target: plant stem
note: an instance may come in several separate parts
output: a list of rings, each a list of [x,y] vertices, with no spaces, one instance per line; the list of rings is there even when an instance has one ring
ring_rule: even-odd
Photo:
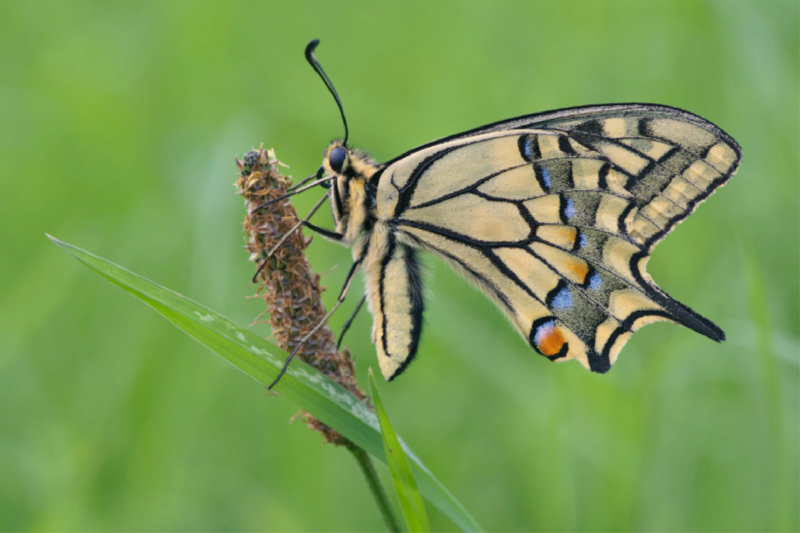
[[[381,484],[373,464],[368,454],[361,447],[352,446],[347,448],[349,449],[358,463],[366,479],[368,485],[378,507],[388,532],[399,533],[401,530],[393,514],[386,495]]]

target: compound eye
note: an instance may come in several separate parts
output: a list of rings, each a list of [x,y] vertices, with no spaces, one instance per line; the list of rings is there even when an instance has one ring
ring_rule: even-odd
[[[331,167],[335,172],[339,173],[342,171],[343,167],[346,157],[346,151],[340,147],[335,147],[331,152],[329,156],[329,163]]]

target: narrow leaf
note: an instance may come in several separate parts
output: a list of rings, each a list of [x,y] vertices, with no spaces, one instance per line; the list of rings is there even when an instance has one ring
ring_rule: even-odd
[[[247,329],[238,325],[213,311],[189,299],[110,262],[50,236],[55,244],[106,279],[145,302],[189,335],[264,385],[271,383],[277,376],[287,354]],[[295,360],[274,390],[282,396],[331,427],[381,461],[387,463],[381,439],[379,423],[374,413],[350,393],[323,374],[299,360]],[[421,493],[464,531],[482,531],[479,525],[460,503],[433,475],[415,455],[404,446],[418,480]]]
[[[418,490],[409,462],[391,425],[380,399],[371,367],[369,373],[370,390],[378,420],[380,424],[383,443],[388,465],[394,482],[400,504],[410,532],[414,533],[421,532],[429,532],[430,528],[422,499]]]

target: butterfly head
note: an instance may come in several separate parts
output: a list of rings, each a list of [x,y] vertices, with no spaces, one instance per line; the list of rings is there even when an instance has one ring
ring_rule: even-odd
[[[337,232],[345,235],[345,240],[352,243],[358,235],[367,228],[370,212],[374,203],[374,195],[370,184],[370,180],[380,168],[372,159],[360,152],[349,148],[341,141],[335,141],[327,147],[323,157],[322,167],[326,176],[335,178],[330,181],[330,201]]]
[[[331,176],[343,176],[345,172],[350,166],[350,150],[340,141],[334,141],[326,150],[323,159],[323,165],[326,175]]]

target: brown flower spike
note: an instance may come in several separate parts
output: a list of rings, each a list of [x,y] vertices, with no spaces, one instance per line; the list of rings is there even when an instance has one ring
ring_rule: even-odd
[[[299,343],[327,314],[320,295],[324,289],[319,282],[320,276],[313,272],[304,252],[313,238],[304,236],[301,228],[294,229],[300,222],[294,207],[285,199],[253,212],[256,207],[283,196],[291,184],[290,178],[283,176],[278,169],[279,163],[272,149],[248,151],[243,160],[236,160],[241,174],[236,183],[238,193],[244,197],[247,211],[244,226],[248,241],[245,247],[251,254],[250,261],[258,261],[259,269],[255,281],[258,285],[256,295],[264,298],[267,308],[261,316],[268,315],[276,345],[290,353]],[[333,332],[326,322],[300,347],[297,356],[335,381],[363,401],[368,397],[357,387],[352,360],[347,349],[339,352]],[[306,414],[307,425],[321,433],[328,443],[350,445],[349,441],[311,415]],[[277,246],[275,251],[269,258],[268,254]]]

